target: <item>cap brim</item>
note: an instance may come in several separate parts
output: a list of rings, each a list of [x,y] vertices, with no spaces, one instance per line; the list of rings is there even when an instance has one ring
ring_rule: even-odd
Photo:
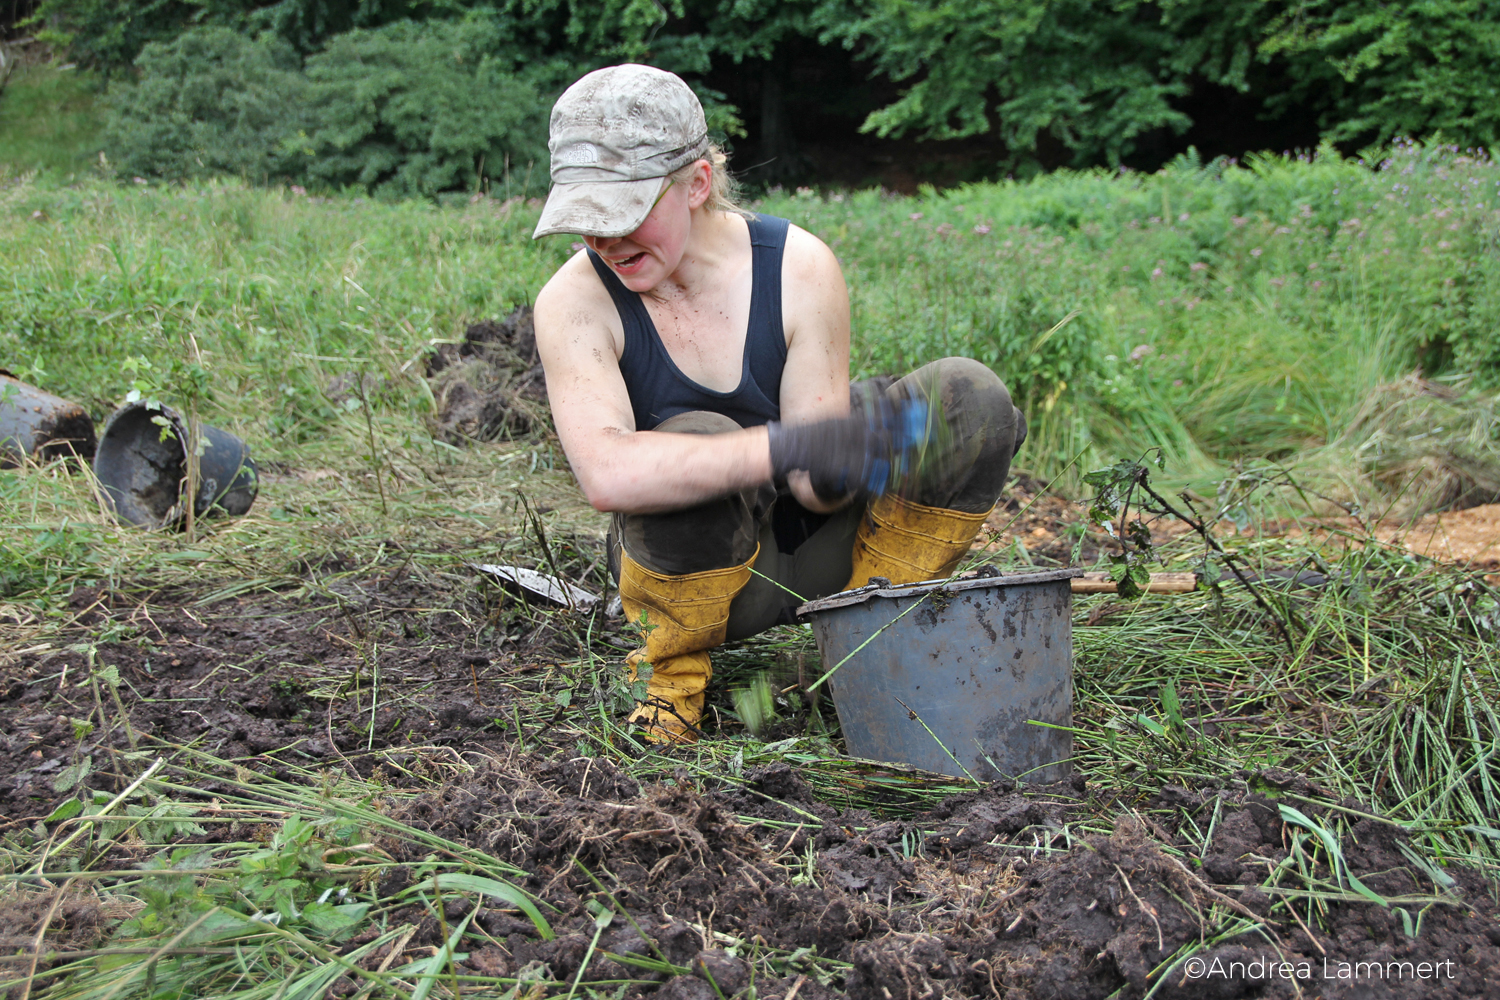
[[[534,234],[533,239],[554,234],[567,234],[608,238],[625,236],[639,228],[651,211],[662,189],[665,178],[655,177],[638,180],[614,181],[589,181],[552,185]]]

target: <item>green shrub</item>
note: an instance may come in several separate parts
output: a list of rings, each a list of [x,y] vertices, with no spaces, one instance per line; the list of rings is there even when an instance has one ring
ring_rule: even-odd
[[[109,158],[123,176],[182,178],[232,174],[259,180],[300,177],[305,157],[295,141],[305,129],[309,87],[300,70],[298,56],[290,46],[268,34],[252,40],[228,29],[215,27],[190,30],[168,43],[147,43],[136,61],[138,79],[117,81],[110,89],[105,145]]]
[[[373,30],[356,30],[335,37],[325,50],[307,59],[307,75],[314,88],[306,146],[311,155],[310,176],[334,185],[356,184],[389,196],[429,195],[456,188],[477,189],[485,175],[501,177],[507,164],[545,169],[547,117],[553,96],[542,89],[556,82],[558,67],[548,66],[523,71],[523,52],[510,35],[507,24],[491,12],[481,12],[458,21],[400,22]]]
[[[137,79],[113,84],[105,142],[109,157],[121,175],[179,179],[231,174],[257,181],[317,182],[334,187],[357,185],[387,196],[427,196],[458,188],[475,189],[484,177],[501,177],[510,163],[524,170],[545,159],[546,118],[552,88],[572,71],[562,63],[523,68],[523,50],[509,37],[507,23],[488,10],[457,21],[399,22],[373,30],[355,30],[336,36],[326,50],[308,58],[305,70],[290,44],[268,33],[252,39],[223,27],[194,28],[167,44],[147,43],[136,62]]]

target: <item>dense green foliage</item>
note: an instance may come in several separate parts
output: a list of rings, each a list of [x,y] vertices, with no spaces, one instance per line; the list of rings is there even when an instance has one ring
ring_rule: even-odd
[[[1242,86],[1255,42],[1254,21],[1238,4],[1208,3],[1196,0],[1174,3],[1027,0],[985,4],[934,3],[929,0],[895,0],[870,5],[864,16],[831,28],[849,44],[863,46],[877,69],[896,80],[913,82],[898,101],[872,115],[865,126],[885,136],[916,130],[925,138],[954,138],[987,133],[996,123],[1008,147],[1019,154],[1035,151],[1040,133],[1048,133],[1085,163],[1102,158],[1116,164],[1141,134],[1164,128],[1182,132],[1191,122],[1175,102],[1188,93],[1194,73],[1214,83]]]
[[[1242,456],[1290,457],[1317,448],[1355,448],[1354,431],[1378,389],[1415,369],[1500,383],[1500,214],[1500,172],[1489,162],[1436,148],[1400,147],[1379,170],[1328,153],[1317,159],[1260,158],[1245,167],[1182,160],[1154,175],[1082,172],[898,198],[879,192],[774,197],[758,207],[790,217],[828,242],[844,263],[854,306],[854,374],[897,373],[948,353],[977,357],[1001,373],[1033,419],[1026,465],[1054,473],[1081,451],[1103,458],[1159,443],[1178,469],[1205,472]],[[535,209],[494,197],[456,208],[314,199],[232,185],[56,188],[32,183],[6,189],[0,253],[11,265],[0,280],[0,361],[105,413],[135,377],[121,364],[128,355],[148,358],[165,381],[191,335],[210,360],[214,399],[227,421],[257,437],[301,439],[346,416],[323,389],[353,366],[377,364],[406,389],[391,397],[407,412],[427,405],[409,364],[430,338],[456,337],[466,324],[528,301],[569,252],[566,239],[529,241]]]
[[[150,43],[141,58],[151,66],[136,84],[116,88],[106,141],[113,162],[122,173],[185,178],[232,174],[261,179],[297,171],[295,145],[309,92],[293,49],[270,35],[254,41],[223,27],[186,32],[169,43]]]
[[[399,22],[376,29],[358,29],[336,36],[326,48],[303,63],[288,43],[269,32],[254,39],[223,27],[198,28],[165,43],[148,43],[137,61],[141,69],[137,82],[116,82],[111,95],[113,115],[107,141],[119,170],[128,175],[190,178],[232,173],[258,180],[318,181],[332,186],[358,185],[396,196],[429,195],[446,190],[476,187],[483,176],[501,174],[511,160],[524,165],[545,160],[546,105],[540,88],[553,89],[559,76],[556,66],[524,67],[523,53],[494,16],[479,14],[457,21]]]
[[[830,32],[866,53],[877,70],[895,80],[912,82],[898,101],[872,114],[865,127],[886,134],[949,138],[988,133],[994,125],[1015,155],[1033,152],[1042,133],[1072,152],[1076,163],[1119,162],[1142,134],[1164,128],[1182,132],[1192,123],[1179,102],[1203,82],[1257,95],[1269,114],[1300,108],[1317,115],[1325,138],[1386,143],[1397,136],[1443,135],[1464,145],[1489,147],[1500,138],[1500,81],[1492,69],[1500,60],[1500,4],[1492,0],[1435,0],[1419,4],[1392,4],[1371,0],[1318,0],[1312,3],[1251,0],[1020,0],[975,4],[930,0],[882,0],[853,6],[860,16],[828,24]]]
[[[873,107],[862,127],[875,134],[929,140],[995,135],[1005,143],[1004,169],[1028,172],[1045,163],[1119,164],[1143,148],[1166,149],[1215,106],[1204,94],[1243,94],[1247,103],[1217,113],[1313,123],[1323,137],[1352,145],[1438,135],[1463,147],[1490,147],[1500,138],[1500,0],[1442,0],[1396,5],[1370,0],[990,0],[980,3],[925,0],[618,0],[584,6],[556,0],[283,0],[264,6],[249,0],[43,0],[38,17],[51,37],[116,79],[112,158],[166,178],[223,170],[258,177],[360,184],[398,193],[464,190],[504,174],[495,162],[539,162],[547,108],[564,85],[591,68],[628,59],[658,64],[697,81],[721,133],[740,132],[736,109],[703,81],[737,81],[734,102],[763,100],[752,80],[793,41],[841,60],[840,45],[853,53],[870,80],[849,79],[826,100]],[[416,121],[416,107],[440,109],[431,129]],[[233,97],[223,111],[206,99],[218,93]],[[1218,127],[1231,136],[1238,123],[1227,117]],[[299,127],[311,140],[291,142]]]
[[[1324,0],[1292,6],[1272,23],[1261,49],[1268,58],[1284,53],[1296,67],[1292,87],[1279,102],[1312,101],[1319,107],[1325,133],[1336,140],[1374,136],[1380,142],[1397,135],[1414,136],[1440,134],[1466,145],[1494,146],[1500,136],[1500,80],[1494,69],[1500,62],[1500,5],[1491,0],[1427,0],[1421,3],[1393,4],[1370,0],[1337,3]]]
[[[646,57],[645,38],[663,16],[657,5],[623,0],[586,14],[556,2],[503,11],[483,6],[450,18],[390,19],[392,12],[421,15],[425,7],[391,5],[380,12],[318,19],[287,2],[265,11],[210,4],[187,31],[142,43],[130,74],[117,75],[110,89],[111,119],[105,146],[122,175],[176,178],[237,174],[254,180],[358,186],[394,197],[512,184],[511,170],[545,184],[547,114],[557,93],[581,73],[616,60]],[[687,73],[707,65],[696,47],[663,45],[654,60]],[[139,27],[143,37],[165,35],[147,15],[117,10],[116,28]],[[713,122],[721,131],[738,127],[712,90],[702,91]],[[309,35],[307,25],[336,26],[353,21],[375,25]],[[85,38],[77,43],[103,60],[110,51]],[[304,57],[298,46],[319,45]]]
[[[95,99],[95,82],[87,71],[61,70],[52,65],[34,66],[23,65],[12,71],[0,95],[0,161],[26,169],[47,168],[65,173],[81,169],[97,157],[102,113]]]
[[[403,195],[426,194],[480,183],[488,161],[491,175],[502,173],[505,164],[546,162],[546,103],[542,93],[559,82],[546,65],[534,70],[524,66],[524,54],[494,17],[480,15],[453,22],[400,22],[378,29],[353,31],[336,37],[327,49],[308,60],[308,74],[315,91],[308,141],[312,177],[336,184],[357,184]]]

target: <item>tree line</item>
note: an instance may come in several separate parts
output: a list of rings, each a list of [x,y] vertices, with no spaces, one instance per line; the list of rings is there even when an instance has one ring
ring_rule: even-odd
[[[814,179],[819,165],[802,150],[896,141],[920,163],[966,148],[974,176],[995,176],[1060,166],[1154,167],[1191,143],[1209,155],[1334,141],[1348,151],[1406,136],[1490,148],[1500,125],[1500,0],[1431,0],[1403,5],[1379,0],[593,0],[39,0],[27,26],[109,80],[108,156],[122,173],[173,178],[223,172],[293,183],[357,185],[389,195],[424,195],[503,184],[514,190],[544,187],[546,119],[552,101],[569,82],[592,68],[630,59],[681,73],[700,92],[715,130],[764,180]]]

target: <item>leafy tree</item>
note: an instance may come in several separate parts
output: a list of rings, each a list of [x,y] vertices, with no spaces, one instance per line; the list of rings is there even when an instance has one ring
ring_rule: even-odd
[[[255,35],[269,31],[304,54],[321,48],[333,35],[356,28],[377,26],[406,18],[422,20],[461,13],[474,4],[453,0],[280,0],[268,4],[261,0],[41,0],[34,20],[44,26],[43,39],[69,46],[73,58],[107,72],[129,68],[149,43],[166,43],[195,28],[224,27]]]
[[[266,28],[254,39],[228,27],[194,27],[169,42],[146,42],[135,62],[133,78],[115,79],[107,150],[122,172],[170,178],[228,172],[258,180],[319,181],[336,186],[357,184],[389,196],[418,196],[474,187],[502,175],[510,164],[545,178],[547,115],[556,94],[585,71],[624,59],[647,59],[687,73],[708,63],[701,37],[689,35],[651,50],[647,43],[669,13],[649,0],[610,0],[587,13],[561,0],[515,1],[507,11],[484,6],[455,17],[407,20],[340,32],[303,62],[292,42],[271,29],[327,7],[333,0],[285,0],[245,18]],[[701,89],[712,127],[734,132],[739,123],[717,93]],[[377,4],[350,6],[356,15],[375,17]],[[229,6],[219,6],[215,16],[232,14]]]
[[[1161,128],[1181,132],[1190,124],[1180,100],[1204,81],[1256,94],[1269,117],[1300,108],[1317,113],[1325,137],[1340,141],[1387,141],[1396,135],[1429,136],[1437,132],[1466,145],[1493,145],[1500,135],[1500,0],[1430,0],[1402,5],[1380,0],[1102,0],[849,0],[844,6],[824,5],[813,19],[825,36],[863,53],[877,73],[909,85],[899,99],[871,115],[863,127],[881,135],[941,139],[984,134],[996,129],[1018,159],[1035,150],[1044,135],[1070,151],[1075,163],[1119,162],[1143,135]]]
[[[818,20],[826,35],[862,52],[880,74],[911,84],[897,101],[871,114],[863,128],[884,137],[915,133],[921,139],[952,139],[997,131],[1015,155],[1033,152],[1044,134],[1069,151],[1078,165],[1103,161],[1118,163],[1144,134],[1163,128],[1182,133],[1192,122],[1176,105],[1197,78],[1243,89],[1254,52],[1258,0],[1229,0],[1211,5],[1203,0],[998,0],[978,4],[944,0],[875,0],[841,13],[825,7]]]
[[[866,61],[868,79],[849,79],[818,98],[829,106],[874,110],[862,127],[878,136],[933,140],[995,135],[1008,147],[1007,168],[1030,169],[1041,163],[1117,164],[1186,131],[1208,85],[1239,91],[1267,119],[1316,120],[1324,136],[1346,143],[1438,134],[1465,145],[1495,145],[1500,132],[1500,0],[1084,0],[595,0],[113,0],[41,0],[38,16],[55,40],[71,40],[73,57],[140,78],[136,99],[168,117],[154,126],[144,111],[120,110],[121,135],[155,173],[228,163],[253,176],[301,176],[410,194],[466,186],[501,160],[541,162],[542,111],[568,82],[590,69],[626,60],[650,63],[689,77],[719,133],[744,134],[731,99],[696,82],[713,72],[742,101],[760,103],[759,153],[797,173],[783,97],[790,57],[842,45]],[[275,77],[296,70],[297,56],[308,61],[306,80]],[[227,94],[230,107],[216,113],[204,94]],[[432,102],[434,121],[421,123],[422,102]],[[252,156],[250,134],[261,134],[263,152]],[[286,100],[273,93],[276,79],[290,87]],[[238,48],[212,30],[238,32]],[[191,52],[212,65],[188,67]],[[242,77],[244,94],[227,81]]]
[[[1500,137],[1500,0],[1426,0],[1420,3],[1393,4],[1379,0],[1308,0],[1288,9],[1268,27],[1262,53],[1285,55],[1296,68],[1296,88],[1272,100],[1272,104],[1311,103],[1321,107],[1321,122],[1327,136],[1334,139],[1386,142],[1397,136],[1425,137],[1438,133],[1460,145],[1494,147]]]
[[[41,0],[35,20],[45,26],[49,41],[69,45],[73,58],[109,71],[130,67],[147,44],[169,41],[194,28],[227,27],[253,35],[270,32],[305,55],[321,50],[336,36],[355,29],[374,29],[404,21],[460,20],[470,14],[488,11],[514,27],[517,41],[536,53],[598,60],[598,65],[646,57],[656,42],[657,56],[685,64],[704,59],[698,39],[688,39],[685,46],[674,37],[656,38],[668,20],[684,18],[683,0],[603,0],[585,5],[572,0],[275,0],[269,4],[262,0]]]

